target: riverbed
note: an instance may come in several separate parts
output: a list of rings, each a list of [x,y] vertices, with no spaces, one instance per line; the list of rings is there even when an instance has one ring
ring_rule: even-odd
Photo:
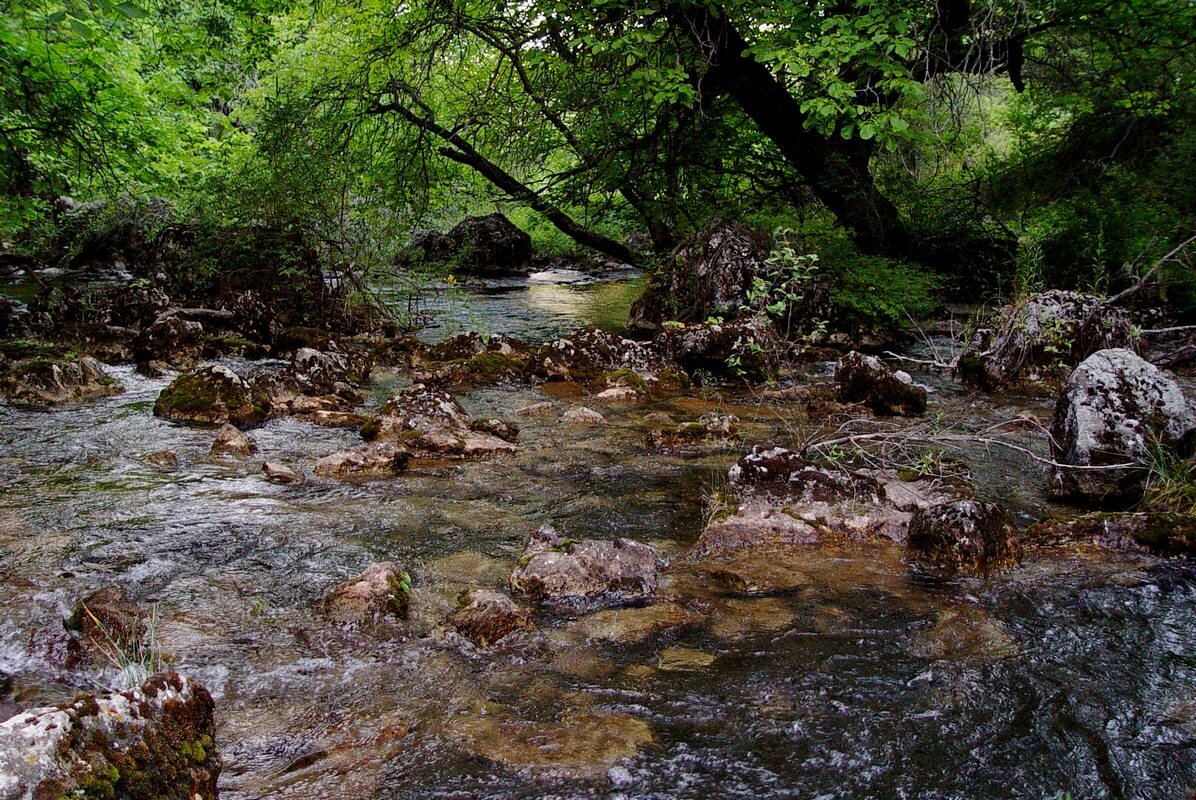
[[[150,379],[116,366],[125,393],[92,404],[36,414],[0,406],[0,671],[11,678],[0,703],[7,712],[57,701],[117,679],[110,668],[66,669],[55,659],[52,634],[79,598],[104,585],[120,586],[157,615],[156,642],[168,666],[201,679],[217,700],[224,798],[991,798],[1182,798],[1196,790],[1196,575],[1188,563],[1085,551],[1057,552],[990,579],[929,584],[912,576],[894,547],[824,548],[803,557],[803,581],[795,589],[762,596],[732,593],[686,570],[685,554],[704,526],[703,498],[751,443],[792,444],[812,431],[796,409],[743,392],[710,390],[641,404],[601,407],[607,426],[573,429],[552,418],[521,420],[520,454],[488,462],[420,465],[394,478],[350,483],[313,478],[301,486],[271,485],[259,474],[264,458],[308,467],[317,457],[359,444],[358,434],[281,418],[253,430],[259,453],[246,461],[208,456],[213,431],[171,424],[152,415],[152,403],[171,377]],[[488,652],[445,637],[439,623],[465,588],[503,586],[529,534],[544,523],[576,539],[625,537],[655,544],[669,563],[655,603],[596,617],[539,609],[536,632]],[[539,341],[588,323],[617,329],[638,289],[637,281],[554,280],[458,290],[429,335],[436,339],[468,326]],[[413,575],[411,622],[374,629],[340,628],[323,621],[317,605],[333,586],[381,559],[395,561]],[[1023,526],[1048,511],[1042,469],[1014,452],[965,451],[983,497],[1007,505]],[[715,410],[742,419],[740,446],[699,457],[664,456],[644,446],[643,416],[661,410],[681,422]],[[1049,420],[1050,400],[976,397],[935,372],[914,372],[933,388],[929,414],[982,424],[1027,410]],[[515,408],[550,400],[562,411],[593,399],[555,396],[530,385],[457,392],[471,416],[510,418]],[[410,380],[400,371],[380,371],[369,386],[374,406]],[[144,458],[167,447],[177,449],[182,466],[164,471]],[[814,363],[810,381],[830,367]]]

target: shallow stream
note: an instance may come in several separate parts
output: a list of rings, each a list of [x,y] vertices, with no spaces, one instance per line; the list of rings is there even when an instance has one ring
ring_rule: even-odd
[[[113,368],[126,393],[90,405],[37,414],[0,406],[0,673],[12,676],[0,716],[116,680],[111,670],[64,671],[54,656],[55,632],[78,598],[103,585],[119,585],[158,614],[156,640],[170,667],[199,677],[218,699],[224,798],[997,798],[1191,798],[1196,786],[1196,572],[1186,563],[1081,552],[1057,553],[990,580],[929,585],[913,579],[891,546],[817,550],[804,557],[800,587],[764,598],[732,595],[686,570],[684,553],[703,527],[703,495],[716,486],[739,451],[694,458],[661,456],[644,447],[642,417],[657,410],[687,421],[710,409],[730,410],[744,420],[744,443],[788,442],[810,431],[794,409],[723,394],[601,409],[610,423],[603,428],[568,428],[555,419],[521,420],[520,455],[488,462],[419,466],[395,478],[356,483],[311,479],[301,487],[272,485],[259,475],[263,458],[309,467],[317,457],[358,444],[358,435],[278,418],[253,431],[259,454],[245,462],[207,456],[213,431],[179,426],[151,416],[156,394],[169,382]],[[464,587],[503,585],[529,533],[546,522],[575,538],[623,536],[654,543],[670,561],[657,605],[584,617],[538,611],[538,632],[485,653],[463,647],[435,630]],[[468,314],[493,332],[544,339],[586,323],[622,319],[635,290],[627,283],[472,289]],[[413,575],[412,622],[355,631],[327,625],[315,608],[331,587],[377,560],[396,560]],[[1008,505],[1024,524],[1044,511],[1042,471],[1014,453],[970,452],[982,496]],[[929,373],[916,376],[935,385],[930,412],[981,423],[1027,409],[1049,419],[1049,401],[978,398]],[[549,396],[537,387],[499,387],[458,393],[470,414],[508,418],[519,407],[551,398],[561,410],[592,400]],[[370,387],[376,404],[407,380],[399,373],[378,373]],[[176,447],[182,468],[163,472],[143,456]]]

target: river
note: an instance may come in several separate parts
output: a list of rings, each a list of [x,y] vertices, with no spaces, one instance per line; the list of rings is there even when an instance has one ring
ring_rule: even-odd
[[[307,466],[317,457],[358,443],[357,433],[278,418],[253,431],[259,455],[245,462],[207,456],[213,432],[155,419],[151,405],[170,378],[150,379],[118,366],[125,393],[93,404],[37,414],[0,406],[0,674],[9,676],[0,705],[14,711],[116,680],[111,669],[64,670],[53,656],[50,635],[79,597],[104,585],[120,586],[159,615],[155,639],[169,667],[199,677],[217,698],[224,798],[927,798],[1183,798],[1196,790],[1196,575],[1191,565],[1140,556],[1058,553],[989,580],[930,585],[912,578],[895,551],[880,545],[809,553],[799,589],[768,596],[737,596],[685,571],[684,555],[703,525],[702,499],[739,453],[684,458],[658,455],[644,446],[641,417],[652,410],[689,420],[706,410],[732,411],[744,421],[745,443],[792,441],[807,432],[789,409],[722,392],[606,409],[607,427],[564,428],[554,419],[521,421],[520,455],[495,461],[418,467],[393,479],[353,483],[314,479],[299,487],[273,485],[259,476],[262,458]],[[654,543],[670,561],[659,596],[686,608],[686,622],[650,636],[629,635],[655,612],[643,608],[596,620],[537,610],[537,632],[489,653],[453,646],[437,626],[464,587],[502,586],[530,532],[548,522],[575,539],[623,536]],[[587,323],[617,328],[637,288],[634,280],[565,283],[547,277],[529,284],[458,290],[433,338],[466,326],[540,340]],[[323,622],[316,607],[331,587],[377,560],[396,560],[413,576],[412,622],[397,632],[342,629]],[[1013,454],[969,452],[982,495],[1009,505],[1024,525],[1045,510],[1041,472]],[[935,374],[916,375],[934,385],[930,412],[982,421],[1026,408],[1048,419],[1050,401],[977,399]],[[537,387],[462,390],[458,397],[472,415],[501,417],[547,396]],[[370,386],[375,405],[408,379],[383,370]],[[165,472],[144,459],[165,448],[177,448],[183,466]]]

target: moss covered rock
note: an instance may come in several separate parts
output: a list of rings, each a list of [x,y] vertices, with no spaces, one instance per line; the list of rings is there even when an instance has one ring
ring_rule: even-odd
[[[106,374],[98,361],[88,356],[78,357],[68,356],[53,358],[29,358],[6,366],[0,379],[0,392],[12,405],[23,408],[43,408],[72,403],[86,402],[122,392],[123,388],[117,381]]]
[[[215,800],[222,759],[215,744],[215,705],[208,691],[195,680],[172,673],[161,673],[148,678],[138,689],[119,693],[84,695],[70,703],[22,712],[0,724],[0,797],[5,799],[122,798],[129,800]]]
[[[227,366],[219,365],[206,365],[182,374],[161,392],[154,408],[154,415],[181,422],[212,424],[232,423],[239,426],[259,424],[270,416],[271,404],[265,391]]]
[[[1133,327],[1124,311],[1108,305],[1099,296],[1070,291],[1050,290],[1003,307],[991,324],[976,331],[959,359],[958,372],[965,385],[990,392],[1009,387],[1028,388],[1043,382],[1055,386],[1067,376],[1069,370],[1093,353],[1106,348],[1134,348],[1137,342]]]
[[[323,612],[335,621],[353,624],[380,620],[388,616],[406,617],[409,605],[410,577],[395,564],[389,561],[372,564],[359,575],[336,586],[323,602]]]

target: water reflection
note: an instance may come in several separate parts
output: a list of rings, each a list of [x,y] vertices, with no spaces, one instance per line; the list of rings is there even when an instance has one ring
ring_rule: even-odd
[[[523,278],[488,280],[473,286],[460,286],[447,291],[441,284],[427,293],[419,308],[431,316],[432,324],[418,335],[428,341],[437,341],[460,332],[473,330],[489,334],[501,333],[531,342],[545,341],[585,326],[593,326],[617,332],[625,327],[630,306],[642,291],[644,278],[636,273],[620,273],[601,279],[571,270],[550,270]],[[394,290],[381,289],[380,294],[394,305],[400,315],[408,311],[407,299]]]

